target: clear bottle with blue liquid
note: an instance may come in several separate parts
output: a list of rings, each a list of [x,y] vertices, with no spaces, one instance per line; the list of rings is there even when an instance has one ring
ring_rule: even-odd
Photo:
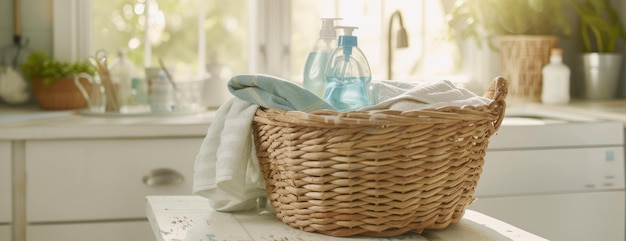
[[[376,104],[376,99],[372,90],[371,81],[371,71],[367,60],[363,52],[358,47],[357,37],[351,34],[358,27],[346,26],[337,26],[338,29],[343,29],[344,34],[338,37],[338,46],[334,51],[330,59],[325,73],[327,84],[324,96],[324,100],[334,107],[337,111],[349,111]]]
[[[319,32],[319,37],[315,42],[312,49],[307,58],[303,75],[303,87],[323,99],[323,97],[326,87],[325,71],[329,60],[334,50],[337,46],[337,36],[334,24],[336,20],[340,20],[340,18],[322,18],[322,26]]]

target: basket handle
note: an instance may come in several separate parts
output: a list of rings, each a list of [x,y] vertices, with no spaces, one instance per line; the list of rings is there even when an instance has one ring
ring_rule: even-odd
[[[504,77],[498,76],[492,80],[487,91],[483,96],[489,98],[493,100],[489,107],[490,109],[498,111],[498,119],[494,123],[494,127],[497,132],[504,118],[505,114],[506,105],[505,98],[507,96],[509,83]]]

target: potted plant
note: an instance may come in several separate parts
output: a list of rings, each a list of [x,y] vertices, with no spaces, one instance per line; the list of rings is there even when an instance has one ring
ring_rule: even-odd
[[[571,5],[579,15],[581,23],[580,36],[582,40],[583,48],[583,64],[585,91],[585,98],[592,99],[610,99],[615,97],[617,93],[617,88],[621,71],[622,55],[615,52],[616,43],[619,39],[626,40],[626,32],[621,22],[618,14],[608,0],[570,0]]]
[[[20,65],[22,72],[27,79],[32,81],[32,87],[35,98],[40,108],[48,110],[60,110],[86,108],[87,104],[86,101],[74,83],[74,74],[83,73],[87,73],[91,75],[95,74],[95,69],[88,61],[76,62],[63,62],[49,56],[45,53],[40,51],[33,51],[24,62]]]
[[[562,1],[542,0],[459,0],[451,9],[448,16],[448,23],[453,35],[462,39],[471,38],[475,40],[479,46],[487,45],[500,52],[502,63],[502,76],[508,79],[511,83],[509,96],[516,100],[540,102],[542,80],[541,69],[549,60],[550,50],[557,46],[559,36],[570,34],[571,28],[565,17],[565,5]]]

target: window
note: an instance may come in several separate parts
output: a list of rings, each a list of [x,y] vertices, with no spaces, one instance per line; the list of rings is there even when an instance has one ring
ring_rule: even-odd
[[[247,6],[246,0],[218,0],[212,1],[194,0],[92,0],[92,21],[91,36],[92,50],[97,49],[115,50],[121,48],[128,49],[129,57],[139,66],[159,66],[159,59],[178,72],[190,72],[197,73],[204,70],[206,64],[217,63],[223,63],[240,72],[247,72],[247,60],[248,18],[247,11],[240,11]]]
[[[400,10],[409,36],[409,49],[394,49],[394,79],[403,79],[416,81],[453,76],[461,74],[459,47],[446,38],[445,12],[440,1],[399,0],[395,1],[373,0],[357,1],[345,0],[289,1],[263,0],[88,0],[55,0],[55,54],[72,58],[83,58],[101,48],[111,51],[124,47],[138,66],[157,65],[159,57],[169,65],[176,66],[177,71],[201,73],[208,63],[219,62],[228,65],[235,73],[254,72],[277,75],[297,82],[301,81],[304,64],[308,52],[317,37],[322,17],[342,17],[341,25],[354,25],[360,28],[355,33],[359,38],[359,46],[367,55],[375,79],[385,79],[387,68],[387,31],[391,14],[396,10]],[[396,21],[392,28],[400,28]],[[72,34],[63,35],[64,31]]]
[[[324,1],[294,1],[292,7],[292,19],[291,56],[293,65],[291,71],[295,77],[301,75],[306,55],[317,36],[321,17],[342,17],[341,25],[351,25],[359,27],[355,32],[359,39],[359,47],[363,50],[367,57],[375,79],[386,79],[387,65],[387,44],[389,40],[387,32],[390,21],[390,17],[396,9],[401,11],[404,25],[408,32],[409,48],[395,49],[395,36],[390,39],[392,44],[394,79],[411,80],[417,81],[444,77],[449,78],[459,73],[459,51],[455,45],[447,39],[447,25],[445,21],[445,12],[440,1],[423,1],[407,0],[385,1],[384,0],[354,1],[345,0],[341,1],[328,0]],[[396,20],[391,26],[393,32],[400,28]]]

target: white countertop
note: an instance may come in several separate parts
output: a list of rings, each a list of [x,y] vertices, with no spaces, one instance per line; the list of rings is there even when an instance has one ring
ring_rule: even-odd
[[[215,110],[192,114],[183,114],[175,116],[169,115],[131,115],[125,116],[113,115],[91,116],[84,115],[79,111],[42,111],[35,106],[23,107],[16,107],[0,106],[0,140],[51,139],[98,138],[120,138],[204,136],[212,119],[215,114]],[[626,100],[587,101],[574,100],[568,105],[543,105],[539,103],[508,103],[507,110],[507,115],[519,110],[526,112],[538,111],[567,113],[571,116],[591,117],[599,119],[618,121],[622,122],[626,127]]]
[[[254,240],[305,240],[310,241],[335,240],[339,241],[358,240],[385,240],[389,241],[400,240],[408,241],[412,240],[421,241],[456,241],[460,240],[467,241],[526,240],[540,241],[544,239],[498,220],[477,212],[468,209],[460,222],[439,230],[426,230],[421,234],[407,234],[390,238],[375,238],[358,236],[338,238],[321,234],[302,231],[291,227],[281,222],[272,214],[266,211],[255,210],[246,212],[231,213],[214,211],[204,197],[196,196],[147,196],[146,201],[146,212],[153,230],[158,241],[204,241],[227,240],[235,241]]]
[[[129,115],[125,116],[113,115],[90,116],[84,115],[77,111],[42,111],[35,108],[17,108],[0,108],[0,140],[47,139],[103,138],[165,137],[204,136],[216,111],[209,111],[198,113],[188,113],[176,115]]]

